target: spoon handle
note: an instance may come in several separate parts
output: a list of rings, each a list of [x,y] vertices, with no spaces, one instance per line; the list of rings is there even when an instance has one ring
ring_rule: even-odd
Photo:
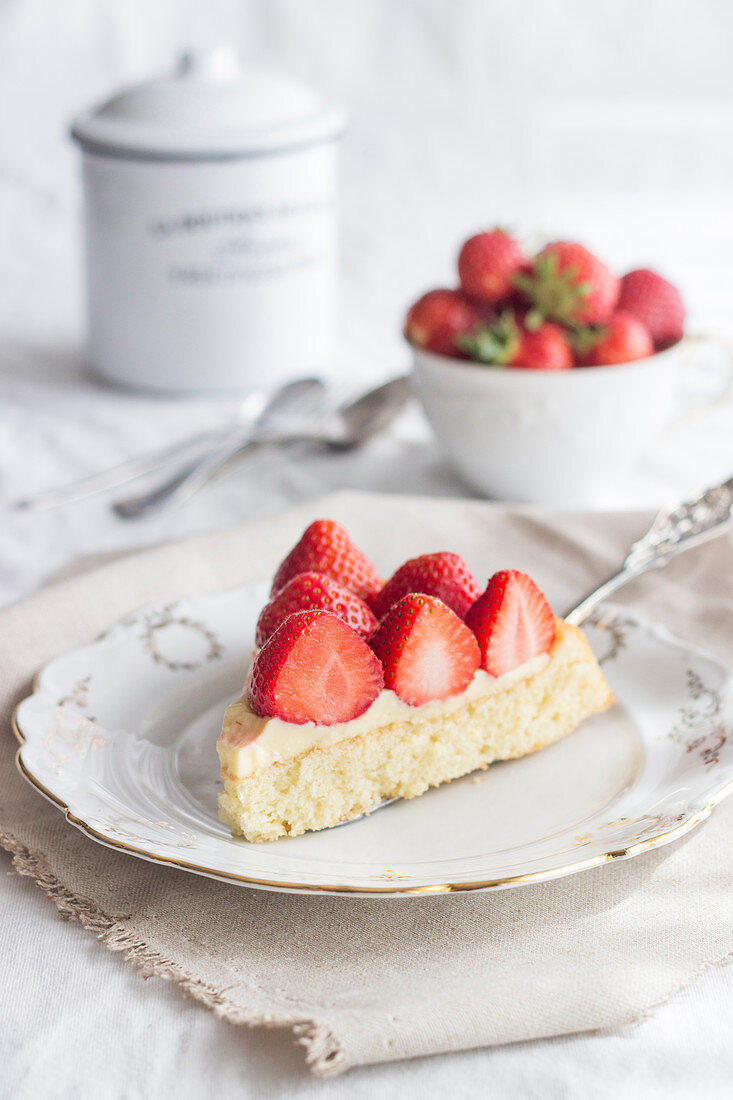
[[[659,511],[647,533],[632,545],[620,571],[610,577],[590,593],[565,616],[565,620],[572,625],[579,625],[604,598],[633,579],[653,569],[660,568],[678,554],[733,530],[733,478],[711,488],[693,500],[684,502],[673,509]]]
[[[71,483],[42,490],[33,496],[16,500],[11,506],[15,511],[41,511],[79,502],[100,494],[116,489],[158,469],[163,469],[172,462],[205,447],[209,448],[225,434],[220,428],[198,433],[161,448],[134,456],[106,469],[83,477]]]
[[[218,472],[221,467],[236,454],[249,455],[280,440],[267,438],[247,442],[240,432],[181,467],[175,474],[153,490],[117,501],[112,505],[112,509],[119,517],[127,520],[141,518],[156,512],[169,505],[181,504],[189,499]]]
[[[631,580],[645,572],[645,568],[635,571],[623,569],[617,573],[613,575],[592,591],[568,613],[564,617],[566,622],[575,626],[579,626],[601,602]]]

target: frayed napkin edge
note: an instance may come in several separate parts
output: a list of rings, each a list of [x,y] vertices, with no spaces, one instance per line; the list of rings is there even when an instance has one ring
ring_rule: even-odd
[[[143,978],[158,977],[176,984],[185,995],[202,1003],[218,1017],[234,1025],[291,1030],[298,1044],[305,1048],[305,1063],[316,1077],[335,1077],[351,1067],[340,1042],[328,1026],[313,1019],[294,1018],[284,1015],[247,1013],[227,999],[221,991],[193,976],[169,957],[157,952],[138,936],[128,931],[123,922],[107,914],[89,899],[72,893],[49,868],[43,853],[28,848],[7,832],[0,830],[0,844],[10,855],[13,868],[19,875],[31,878],[54,904],[61,918],[77,922],[86,930],[91,931],[108,950],[119,953],[140,972]]]

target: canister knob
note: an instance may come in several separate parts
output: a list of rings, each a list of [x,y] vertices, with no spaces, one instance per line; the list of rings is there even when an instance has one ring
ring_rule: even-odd
[[[236,51],[228,46],[223,45],[218,47],[203,49],[190,49],[182,53],[178,62],[175,73],[176,77],[210,80],[224,80],[233,79],[240,75],[240,64]]]

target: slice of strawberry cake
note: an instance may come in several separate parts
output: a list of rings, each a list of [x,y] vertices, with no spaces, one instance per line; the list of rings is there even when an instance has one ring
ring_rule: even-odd
[[[494,573],[483,593],[462,558],[452,553],[433,553],[409,560],[383,585],[375,568],[334,520],[313,522],[276,572],[271,599],[259,617],[254,656],[242,697],[228,707],[217,746],[225,786],[219,797],[220,819],[249,841],[265,841],[329,827],[369,811],[385,799],[416,797],[428,788],[500,761],[534,752],[570,733],[588,715],[606,709],[614,699],[582,631],[555,617],[540,589],[526,574],[515,570]]]

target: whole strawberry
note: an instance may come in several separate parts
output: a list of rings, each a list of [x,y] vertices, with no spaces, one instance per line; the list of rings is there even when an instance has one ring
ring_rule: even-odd
[[[368,603],[382,587],[381,580],[375,568],[366,556],[357,548],[344,528],[333,520],[326,519],[315,521],[309,525],[299,541],[286,557],[277,570],[272,584],[272,595],[276,594],[297,574],[307,572],[317,572],[333,578]]]
[[[632,314],[624,312],[616,312],[596,331],[578,334],[577,340],[579,350],[578,361],[581,366],[598,366],[620,364],[646,358],[654,353],[653,341],[645,325]]]
[[[566,332],[558,325],[552,322],[543,322],[534,330],[528,329],[512,310],[506,310],[495,321],[477,327],[472,334],[461,339],[461,345],[471,359],[491,365],[520,367],[541,370],[565,370],[574,366],[573,351]]]
[[[412,593],[405,596],[389,609],[372,637],[370,644],[383,665],[385,685],[407,703],[414,706],[460,693],[466,689],[479,666],[480,656],[476,638],[466,624],[437,597]]]
[[[533,657],[549,652],[555,640],[556,628],[554,615],[543,593],[528,575],[516,570],[496,572],[490,579],[485,592],[480,595],[466,616],[466,623],[476,635],[481,653],[481,667],[496,678],[511,671]]]
[[[618,310],[631,314],[645,324],[656,347],[661,349],[676,343],[683,335],[686,313],[682,297],[676,287],[654,271],[647,269],[638,269],[623,275],[618,303]]]
[[[459,290],[437,289],[428,292],[412,305],[407,314],[405,326],[405,336],[414,345],[439,354],[452,357],[465,357],[456,342],[457,338],[471,331],[482,320],[482,313],[478,305],[470,300]]]
[[[537,327],[545,317],[567,325],[592,324],[605,320],[616,306],[620,288],[620,281],[602,261],[580,243],[559,241],[548,244],[533,260],[531,273],[519,272],[514,278],[514,282],[532,308],[527,319],[528,327]]]
[[[509,297],[513,290],[513,279],[526,263],[526,257],[521,245],[504,230],[497,228],[490,231],[478,233],[470,238],[463,244],[458,257],[458,270],[461,286],[466,294],[483,302],[493,304]]]
[[[365,712],[384,686],[382,666],[369,647],[343,620],[327,610],[298,611],[289,616],[270,637],[258,654],[253,664],[248,687],[250,705],[256,714],[298,724],[309,722],[326,725],[350,721]]]
[[[258,620],[256,634],[256,645],[261,647],[287,617],[297,611],[320,609],[329,611],[345,621],[361,638],[368,639],[376,626],[376,619],[369,607],[353,592],[329,576],[315,572],[297,573],[271,600],[263,609]]]
[[[534,331],[522,328],[518,351],[510,361],[510,366],[542,370],[565,370],[573,367],[574,361],[573,352],[565,331],[558,325],[552,322],[544,322]]]
[[[437,597],[462,618],[479,594],[479,586],[462,557],[452,552],[439,552],[420,556],[406,561],[385,584],[371,604],[375,616],[380,620],[393,604],[409,593],[419,593]]]

